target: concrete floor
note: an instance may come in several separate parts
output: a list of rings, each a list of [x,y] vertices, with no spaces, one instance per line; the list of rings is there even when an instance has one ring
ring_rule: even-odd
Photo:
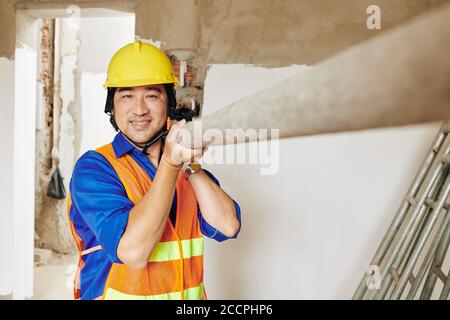
[[[44,264],[36,264],[34,271],[34,300],[73,300],[73,291],[72,286],[78,258],[77,255],[54,255]]]

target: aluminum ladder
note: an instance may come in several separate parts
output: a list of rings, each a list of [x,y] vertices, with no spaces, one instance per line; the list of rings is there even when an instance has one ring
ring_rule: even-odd
[[[440,299],[448,299],[450,290],[450,275],[443,272],[442,267],[448,252],[450,241],[450,202],[449,198],[450,186],[450,120],[442,124],[434,141],[387,231],[358,287],[353,295],[353,299],[431,299],[439,279],[444,284],[439,295]]]

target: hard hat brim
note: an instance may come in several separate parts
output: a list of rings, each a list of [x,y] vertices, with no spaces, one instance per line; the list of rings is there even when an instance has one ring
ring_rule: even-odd
[[[174,79],[170,79],[166,81],[159,79],[143,79],[135,80],[137,79],[129,80],[125,80],[113,82],[106,81],[103,86],[106,89],[112,87],[133,87],[147,85],[164,84],[173,83],[176,87],[179,83],[178,79],[175,76]]]

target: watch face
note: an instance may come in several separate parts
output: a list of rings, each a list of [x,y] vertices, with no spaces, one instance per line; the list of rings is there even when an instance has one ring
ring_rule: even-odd
[[[191,163],[190,166],[192,170],[196,172],[197,171],[201,169],[201,165],[198,163]]]

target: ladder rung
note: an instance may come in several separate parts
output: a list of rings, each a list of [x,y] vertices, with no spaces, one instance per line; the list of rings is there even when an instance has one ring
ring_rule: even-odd
[[[390,273],[393,279],[398,286],[399,283],[399,278],[398,269],[393,267],[390,268]]]
[[[442,163],[447,164],[449,164],[450,162],[450,155],[443,155],[441,159]]]
[[[425,202],[425,204],[429,206],[430,208],[434,209],[436,206],[436,201],[435,201],[430,198],[428,198]],[[446,203],[443,205],[443,209],[448,210],[450,207],[450,203]]]
[[[447,278],[440,267],[438,266],[434,266],[433,265],[432,270],[440,280],[444,283],[445,283]]]
[[[429,206],[430,208],[434,209],[436,205],[436,202],[430,198],[428,198],[425,200],[425,204]]]
[[[413,274],[411,273],[408,279],[412,286],[413,284],[414,283],[416,278],[415,278]]]
[[[430,208],[434,209],[436,205],[436,202],[431,198],[427,198],[425,201],[425,205],[429,206]],[[411,196],[410,195],[407,199],[408,203],[412,206],[417,206],[417,200]]]
[[[417,202],[414,197],[410,196],[408,196],[407,199],[408,203],[412,206],[414,207],[417,206]]]

